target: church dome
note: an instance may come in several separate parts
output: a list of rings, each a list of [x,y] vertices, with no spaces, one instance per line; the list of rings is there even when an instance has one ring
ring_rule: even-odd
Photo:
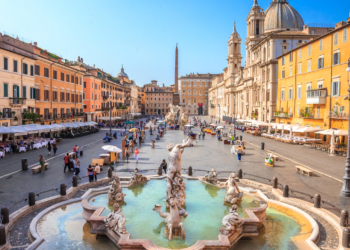
[[[302,30],[303,28],[304,22],[300,14],[291,6],[289,4],[286,0],[273,0],[273,1],[269,8],[265,12],[266,15],[264,29],[265,27],[265,32],[269,32],[288,29],[293,30]]]
[[[120,78],[124,77],[128,79],[130,78],[128,76],[124,71],[123,65],[119,74],[118,72],[117,78],[118,77],[119,78],[120,76]]]

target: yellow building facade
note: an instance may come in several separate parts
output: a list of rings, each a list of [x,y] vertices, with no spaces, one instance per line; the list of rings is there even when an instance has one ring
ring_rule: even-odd
[[[304,43],[278,58],[278,75],[277,110],[274,114],[275,122],[280,123],[298,125],[302,126],[319,127],[323,129],[337,128],[338,129],[348,129],[349,105],[348,100],[344,100],[348,96],[349,82],[349,72],[346,71],[350,58],[350,18],[345,22],[341,22],[336,25],[336,29],[326,34],[307,43]]]

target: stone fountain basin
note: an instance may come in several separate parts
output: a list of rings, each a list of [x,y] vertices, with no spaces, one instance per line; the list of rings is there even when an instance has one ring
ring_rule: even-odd
[[[293,207],[276,201],[269,201],[268,204],[264,201],[264,195],[259,191],[248,189],[240,188],[244,191],[246,195],[251,195],[258,198],[260,202],[260,206],[256,208],[246,209],[245,225],[242,232],[238,235],[225,236],[223,235],[218,235],[216,240],[199,240],[193,245],[186,248],[189,249],[228,249],[237,242],[238,239],[243,236],[257,236],[257,228],[266,217],[265,211],[268,205],[274,208],[282,209],[286,212],[290,213],[303,227],[302,233],[303,237],[296,237],[295,241],[305,245],[305,237],[308,240],[317,238],[318,232],[318,228],[316,222],[304,212]],[[75,203],[80,200],[83,208],[82,216],[91,223],[91,231],[97,235],[106,233],[98,230],[104,224],[103,222],[104,216],[103,215],[105,208],[93,206],[88,202],[93,198],[107,194],[109,187],[103,187],[105,188],[91,189],[84,194],[81,198],[61,203],[49,208],[41,213],[39,217],[33,220],[34,225],[31,225],[31,234],[40,238],[40,234],[36,230],[36,225],[40,219],[40,218],[63,205],[67,205],[70,203]],[[152,241],[143,239],[136,239],[129,234],[119,235],[107,231],[107,236],[111,239],[117,248],[122,249],[168,249],[165,247],[160,247],[153,243]],[[146,209],[152,209],[143,207],[139,210]],[[149,179],[162,179],[160,178],[151,178]],[[32,232],[33,228],[35,228],[35,232]],[[305,247],[300,249],[309,249]],[[158,221],[161,221],[160,216]],[[219,227],[217,231],[219,234]],[[163,205],[163,210],[165,209]]]

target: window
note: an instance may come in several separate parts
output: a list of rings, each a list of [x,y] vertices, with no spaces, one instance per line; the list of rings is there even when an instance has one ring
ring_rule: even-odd
[[[40,89],[35,89],[35,100],[40,100]]]
[[[66,102],[70,102],[70,97],[69,93],[66,93]],[[68,111],[67,114],[69,113]]]
[[[337,52],[333,54],[333,65],[337,65],[340,64],[340,52]]]
[[[347,28],[346,28],[344,29],[343,30],[343,43],[347,42]]]
[[[8,83],[4,83],[4,91],[3,94],[4,92],[4,97],[8,97]]]
[[[301,87],[300,84],[297,88],[297,91],[298,99],[301,99],[301,93],[302,95],[301,91]]]
[[[44,68],[44,77],[49,77],[49,69],[48,68]]]
[[[331,90],[331,95],[334,96],[339,96],[339,91],[340,87],[339,89],[340,86],[339,81],[335,81],[332,83]]]
[[[318,83],[318,87],[319,89],[323,88],[323,81],[319,82]]]
[[[34,76],[34,66],[32,65],[30,65],[30,75],[33,76]]]
[[[318,69],[322,69],[324,66],[324,58],[322,57],[318,59]]]
[[[49,90],[44,90],[44,101],[49,101]]]
[[[65,73],[61,72],[61,79],[59,80],[64,81],[64,74]]]
[[[14,60],[13,63],[13,70],[14,72],[18,72],[18,64],[17,60]]]
[[[57,79],[57,71],[55,70],[53,70],[53,79]]]
[[[4,70],[8,70],[8,58],[4,57]]]
[[[289,53],[289,62],[292,62],[293,60],[293,53],[291,53],[293,52]]]
[[[292,66],[290,66],[290,76],[294,75],[293,74]]]
[[[289,89],[288,96],[289,96],[289,100],[292,100],[293,98],[293,89]]]
[[[66,101],[63,99],[65,99],[64,92],[60,92],[60,101],[62,102]]]
[[[206,81],[205,86],[206,87],[207,87],[208,83]]]
[[[311,60],[308,60],[308,72],[311,72]]]
[[[300,115],[300,108],[301,107],[297,106],[297,115]]]
[[[74,83],[74,76],[71,76],[71,83]]]
[[[86,87],[86,82],[84,80],[83,85],[85,89]]]
[[[301,50],[300,48],[298,52],[299,56],[299,59],[301,59]]]
[[[337,46],[338,44],[338,33],[337,31],[334,35],[334,46]]]
[[[311,45],[312,44],[308,45],[308,56],[311,56]]]
[[[35,99],[36,92],[34,87],[33,89],[31,86],[30,91],[30,99]]]
[[[25,63],[23,63],[23,70],[22,68],[23,74],[26,74],[27,76],[28,72],[28,65]]]
[[[66,74],[66,82],[69,82],[70,81],[70,77],[69,74]]]
[[[323,40],[322,38],[319,42],[319,50],[322,51],[323,51]]]
[[[281,78],[284,79],[285,77],[285,70],[282,70],[281,74]]]
[[[283,56],[282,59],[282,65],[285,65],[285,56]]]
[[[75,77],[75,83],[78,84],[78,77]],[[97,87],[96,88],[97,90]]]
[[[301,66],[302,66],[300,62],[298,65],[298,74],[301,74]]]
[[[284,100],[285,98],[285,90],[281,90],[281,100]]]
[[[22,86],[22,96],[23,98],[27,98],[27,87],[26,86]]]
[[[35,65],[35,73],[36,75],[40,75],[40,66],[39,65]]]
[[[190,81],[188,84],[189,88],[191,85]]]

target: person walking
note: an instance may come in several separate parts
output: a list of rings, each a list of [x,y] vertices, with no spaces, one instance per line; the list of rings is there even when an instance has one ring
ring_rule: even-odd
[[[243,153],[243,150],[241,146],[237,149],[237,151],[238,161],[241,162],[241,158]]]
[[[64,165],[65,163],[64,170],[64,174],[66,171],[67,166],[69,170],[69,166],[70,158],[68,152],[64,158]]]
[[[80,165],[81,161],[77,158],[79,157],[77,155],[74,162],[75,171],[75,175],[78,176],[80,172]]]
[[[48,151],[48,155],[52,154],[51,153],[51,144],[49,140],[47,147]]]
[[[57,144],[53,144],[53,148],[54,156],[56,155],[57,149]]]
[[[128,162],[128,160],[130,156],[129,149],[127,147],[126,152],[127,164]]]
[[[77,145],[76,144],[73,148],[73,152],[76,154],[77,149]]]
[[[167,164],[165,160],[164,158],[161,164],[161,166],[165,174],[167,174]]]
[[[89,167],[87,169],[87,175],[89,178],[89,182],[93,182],[94,178],[94,170],[90,164]]]
[[[45,171],[45,160],[43,156],[41,155],[39,155],[39,162],[41,166],[41,173],[43,174]]]
[[[135,151],[134,151],[136,163],[138,163],[139,149],[138,151],[137,147],[135,147]]]
[[[99,165],[98,164],[97,162],[94,168],[94,178],[96,182],[97,180],[97,174],[99,174],[101,169]]]

